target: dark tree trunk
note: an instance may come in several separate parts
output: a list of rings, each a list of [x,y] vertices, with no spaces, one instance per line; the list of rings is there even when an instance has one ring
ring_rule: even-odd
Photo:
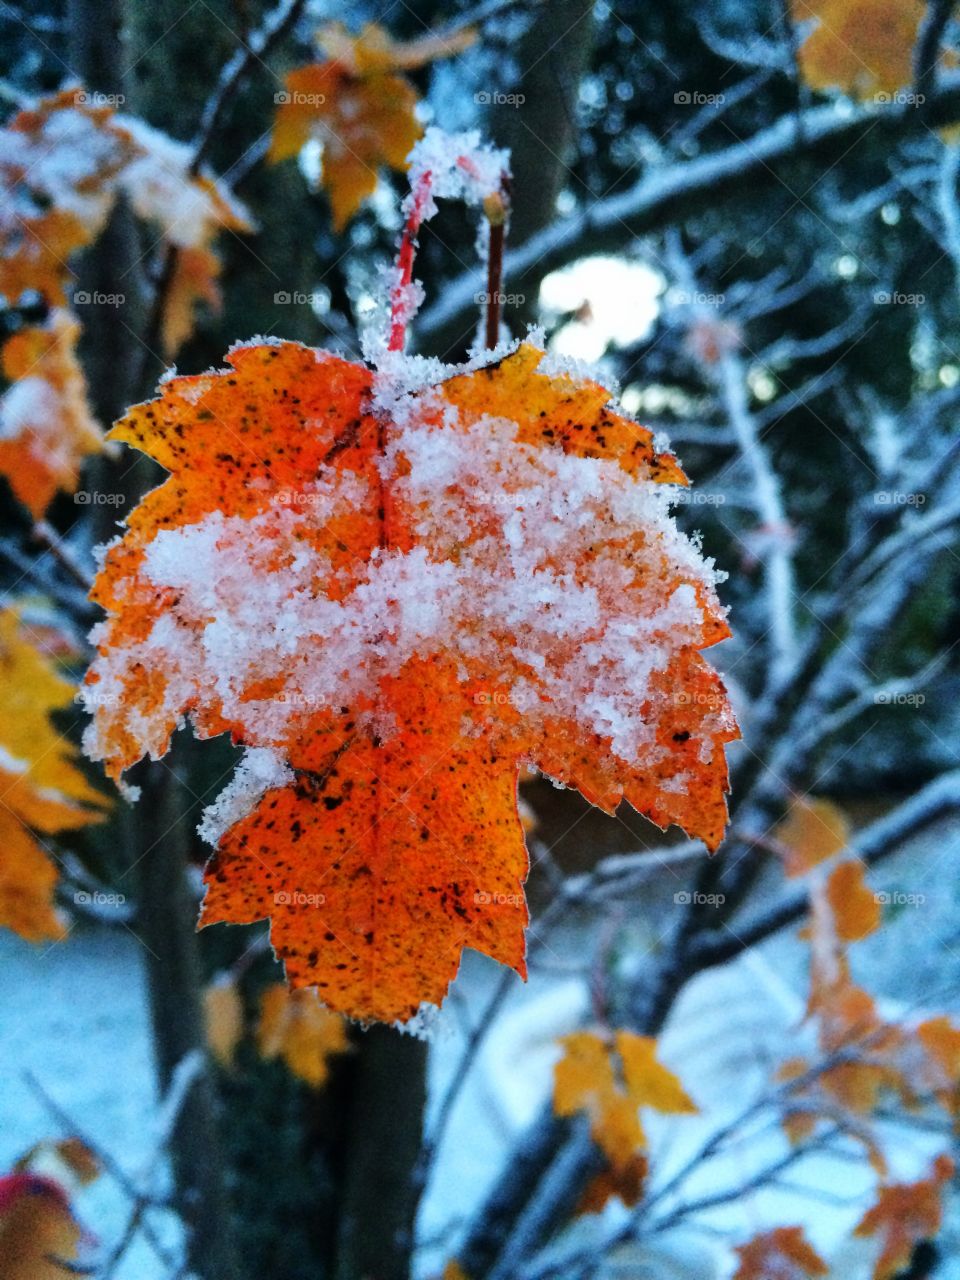
[[[420,1151],[425,1100],[427,1044],[386,1026],[373,1026],[359,1036],[350,1089],[334,1280],[408,1280],[416,1204],[412,1173]]]

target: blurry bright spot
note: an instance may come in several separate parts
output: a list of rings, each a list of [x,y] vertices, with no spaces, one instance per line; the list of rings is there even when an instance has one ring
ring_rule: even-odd
[[[649,334],[658,313],[657,299],[665,284],[663,278],[646,264],[613,257],[596,256],[579,261],[546,277],[541,284],[540,303],[544,311],[555,316],[572,312],[576,315],[554,335],[549,346],[558,353],[592,361],[599,359],[610,344],[625,347]]]
[[[895,203],[891,202],[883,205],[881,209],[881,217],[884,223],[889,226],[893,226],[899,223],[901,216],[901,212],[899,206]]]
[[[753,394],[760,401],[770,401],[775,397],[777,390],[777,383],[766,370],[760,368],[751,370],[748,376],[748,383]]]
[[[318,187],[321,180],[323,148],[322,142],[317,139],[313,138],[305,143],[298,154],[298,166],[311,187]]]
[[[679,418],[691,415],[695,411],[693,400],[679,389],[656,384],[645,386],[638,384],[630,384],[621,394],[620,401],[626,412],[640,417],[657,416],[668,412]]]
[[[643,395],[639,387],[635,386],[629,386],[623,392],[620,398],[621,403],[624,409],[627,413],[634,414],[639,411],[643,403]]]
[[[313,290],[311,296],[311,306],[314,313],[320,318],[329,312],[331,304],[331,295],[330,291],[326,286],[318,285]]]
[[[361,292],[356,300],[355,307],[355,311],[357,315],[361,316],[369,314],[375,310],[377,305],[377,300],[370,292]]]
[[[852,255],[848,254],[844,254],[836,261],[835,266],[836,273],[842,278],[848,280],[855,278],[859,270],[859,264],[857,259]]]
[[[960,381],[960,367],[953,365],[943,365],[939,371],[939,379],[941,384],[948,388],[954,388]]]
[[[559,215],[567,216],[573,212],[576,204],[575,198],[572,192],[567,189],[563,189],[559,194],[556,201],[556,208]]]

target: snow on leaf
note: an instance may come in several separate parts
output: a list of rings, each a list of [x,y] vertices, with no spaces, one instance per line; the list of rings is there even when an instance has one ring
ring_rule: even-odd
[[[850,826],[846,815],[831,801],[825,798],[796,797],[793,801],[785,818],[774,831],[773,836],[782,853],[785,873],[791,877],[799,876],[839,853],[850,841]]]
[[[58,937],[64,932],[52,900],[57,878],[56,868],[35,833],[46,834],[102,821],[106,798],[90,786],[77,767],[72,749],[50,723],[50,712],[74,704],[75,687],[59,675],[47,658],[34,647],[16,611],[0,610],[0,792],[3,796],[0,818],[0,924],[35,942]]]
[[[334,229],[340,232],[367,197],[375,191],[379,169],[388,167],[402,172],[407,166],[407,157],[422,131],[414,111],[418,100],[415,88],[400,72],[413,69],[438,58],[452,56],[468,46],[476,36],[468,29],[451,36],[428,35],[408,43],[395,43],[381,27],[369,23],[357,37],[351,37],[340,23],[331,23],[318,32],[319,43],[329,55],[326,61],[298,68],[286,76],[286,88],[275,120],[269,157],[274,163],[296,155],[312,136],[322,141],[322,181],[331,201]]]
[[[781,1227],[759,1234],[746,1244],[735,1248],[741,1262],[732,1280],[817,1280],[828,1275],[830,1269],[806,1239],[803,1227]]]
[[[192,172],[193,149],[134,118],[117,117],[134,142],[138,152],[119,174],[119,186],[126,194],[136,215],[158,228],[166,245],[176,250],[172,257],[172,274],[166,288],[160,335],[164,356],[171,359],[194,330],[196,302],[205,301],[216,312],[222,304],[218,281],[221,263],[211,244],[220,231],[249,232],[255,228],[247,211],[225,186],[208,174]]]
[[[101,692],[86,748],[117,777],[144,754],[159,758],[187,714],[202,737],[227,731],[248,748],[273,750],[291,774],[282,785],[250,784],[250,801],[222,837],[209,867],[202,923],[272,918],[272,938],[294,986],[316,986],[330,1007],[360,1018],[409,1019],[424,1001],[440,1003],[468,945],[524,971],[526,853],[515,801],[519,768],[530,763],[613,813],[621,797],[662,825],[677,822],[715,848],[726,821],[724,744],[737,734],[722,684],[699,652],[727,634],[710,568],[669,519],[670,484],[683,478],[673,457],[654,452],[649,432],[606,408],[600,384],[536,371],[543,354],[526,344],[501,361],[449,379],[394,351],[389,376],[294,343],[235,347],[227,370],[165,381],[160,398],[131,410],[111,435],[141,448],[173,474],[129,515],[126,535],[108,549],[93,595],[110,616],[94,633],[99,652],[88,677]]]
[[[283,982],[269,986],[263,993],[257,1039],[260,1054],[267,1059],[281,1057],[291,1072],[315,1088],[321,1087],[329,1077],[329,1059],[351,1049],[343,1017],[327,1009],[321,1004],[316,991],[309,989],[289,991]]]
[[[942,1197],[954,1171],[953,1161],[945,1155],[940,1155],[934,1160],[929,1177],[912,1183],[894,1184],[881,1187],[875,1204],[863,1217],[853,1232],[857,1237],[877,1237],[881,1243],[881,1250],[873,1271],[873,1280],[890,1280],[910,1263],[915,1243],[936,1236],[942,1221]]]
[[[89,95],[78,88],[63,91],[18,114],[0,133],[0,293],[15,305],[25,291],[36,290],[49,305],[64,305],[72,252],[90,243],[101,230],[120,190],[126,194],[135,213],[159,229],[163,242],[179,250],[160,330],[166,355],[172,356],[193,329],[193,302],[203,300],[216,309],[220,301],[216,279],[220,263],[210,246],[218,230],[251,231],[249,216],[227,189],[208,174],[192,172],[192,149],[136,119],[115,114],[111,108],[88,106]]]
[[[86,94],[77,87],[58,93],[19,113],[0,130],[0,293],[14,306],[25,291],[35,290],[52,306],[65,303],[64,287],[71,277],[67,260],[72,252],[89,243],[102,228],[113,201],[113,181],[135,150],[128,135],[116,126],[111,108],[88,106]]]
[[[75,351],[81,328],[63,309],[52,310],[45,325],[23,329],[9,338],[0,353],[4,377],[11,383],[0,399],[0,472],[6,476],[16,497],[39,519],[59,490],[73,491],[77,487],[82,459],[101,450],[104,438],[88,407],[85,378]]]
[[[815,90],[838,89],[862,100],[883,94],[887,98],[911,83],[913,71],[913,51],[926,6],[923,0],[790,0],[794,22],[814,24],[799,50],[800,71],[807,84]]]

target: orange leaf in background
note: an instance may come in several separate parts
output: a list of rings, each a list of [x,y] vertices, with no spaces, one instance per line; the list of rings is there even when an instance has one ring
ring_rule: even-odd
[[[339,233],[367,197],[375,191],[379,169],[386,167],[403,172],[409,152],[423,132],[414,112],[418,100],[415,88],[399,71],[413,69],[438,58],[452,56],[472,43],[476,35],[467,29],[450,36],[429,35],[408,43],[395,43],[381,27],[371,23],[356,37],[351,37],[340,23],[326,25],[318,33],[318,40],[330,56],[328,61],[299,68],[286,75],[286,88],[275,120],[269,158],[274,163],[297,154],[312,136],[323,142],[322,183],[331,201],[334,228]]]
[[[814,20],[817,24],[801,45],[799,52],[800,71],[807,84],[815,90],[839,89],[859,99],[893,94],[911,83],[913,72],[913,51],[926,7],[924,0],[791,0],[792,18],[798,24]]]
[[[236,983],[227,975],[206,986],[203,999],[207,1044],[214,1059],[224,1068],[229,1070],[233,1066],[236,1050],[243,1036],[244,1028],[243,1004]]]
[[[886,1169],[885,1158],[868,1122],[886,1091],[895,1091],[903,1102],[913,1102],[909,1079],[914,1069],[905,1070],[902,1060],[906,1040],[900,1028],[881,1019],[872,997],[852,980],[846,946],[871,932],[879,921],[879,906],[863,880],[863,864],[850,859],[835,868],[829,878],[815,875],[811,888],[811,923],[803,933],[811,942],[811,982],[807,1013],[817,1021],[817,1042],[827,1065],[811,1073],[813,1064],[802,1058],[792,1058],[781,1067],[778,1078],[789,1082],[811,1072],[810,1078],[786,1096],[783,1125],[791,1142],[798,1143],[811,1135],[822,1117],[839,1126],[865,1146],[872,1165],[882,1175]]]
[[[876,895],[865,881],[865,866],[860,860],[847,860],[835,867],[827,881],[826,892],[833,915],[837,936],[843,942],[852,942],[860,940],[875,931],[881,920],[881,907]]]
[[[330,1058],[351,1050],[343,1017],[323,1007],[314,989],[289,991],[283,982],[267,987],[262,996],[261,1015],[257,1035],[258,1046],[262,1056],[268,1060],[280,1056],[292,1073],[315,1088],[321,1087],[328,1079]]]
[[[89,785],[75,764],[71,747],[50,723],[49,712],[74,704],[76,688],[57,673],[52,663],[31,644],[28,629],[13,610],[0,611],[0,793],[4,797],[0,812],[0,924],[35,942],[61,937],[63,928],[52,903],[58,873],[35,835],[79,827],[102,820],[106,798]]]
[[[942,1220],[942,1195],[953,1173],[953,1160],[941,1154],[934,1161],[929,1177],[912,1183],[888,1185],[880,1188],[876,1204],[863,1217],[853,1232],[858,1237],[878,1236],[882,1242],[882,1250],[873,1271],[873,1280],[889,1280],[910,1263],[915,1243],[937,1236]]]
[[[409,1019],[423,1002],[440,1003],[468,945],[523,971],[527,856],[515,803],[519,767],[531,763],[613,813],[621,797],[662,825],[677,822],[715,848],[726,822],[724,746],[737,732],[722,683],[699,652],[728,633],[708,568],[670,520],[665,482],[683,479],[674,458],[654,452],[650,433],[607,408],[608,394],[599,384],[541,370],[543,354],[527,344],[494,365],[404,392],[389,377],[296,342],[235,348],[226,371],[166,381],[159,399],[131,410],[111,436],[135,444],[174,474],[129,515],[125,537],[110,548],[92,595],[108,611],[89,678],[100,695],[86,747],[116,778],[145,753],[160,757],[185,712],[202,738],[228,731],[251,751],[205,829],[218,848],[208,868],[203,924],[272,918],[272,939],[293,986],[316,986],[329,1007],[359,1018]]]
[[[599,1214],[611,1199],[618,1198],[626,1207],[636,1206],[642,1198],[649,1171],[649,1161],[644,1154],[635,1154],[618,1167],[609,1166],[594,1176],[588,1184],[576,1208],[576,1214]]]
[[[217,281],[221,268],[220,258],[209,248],[183,248],[176,253],[170,282],[167,290],[160,331],[163,353],[168,359],[173,356],[194,331],[196,302],[205,301],[212,311],[219,312],[222,306],[222,295]]]
[[[89,105],[89,95],[77,88],[62,91],[17,114],[3,128],[4,147],[0,167],[0,293],[14,306],[25,291],[36,290],[50,306],[65,303],[64,287],[71,275],[67,261],[73,251],[89,243],[103,226],[113,201],[113,181],[135,151],[127,133],[117,125],[112,108]]]
[[[83,1141],[75,1136],[62,1139],[41,1141],[34,1145],[16,1161],[13,1167],[13,1172],[29,1172],[49,1175],[64,1186],[75,1185],[79,1187],[88,1185],[98,1178],[103,1170],[99,1157]]]
[[[12,383],[0,398],[0,472],[6,476],[16,496],[38,520],[59,490],[73,491],[78,483],[81,460],[103,448],[103,436],[88,407],[85,378],[75,350],[81,327],[63,310],[52,311],[44,327],[25,328],[8,339],[0,354],[4,376]]]
[[[741,1262],[732,1280],[804,1280],[816,1280],[829,1274],[828,1266],[808,1242],[801,1227],[781,1227],[758,1235],[746,1244],[735,1247]]]
[[[192,304],[198,299],[219,306],[216,278],[220,265],[210,246],[220,230],[247,231],[253,229],[245,210],[221,182],[192,171],[193,150],[136,119],[116,115],[111,107],[90,106],[91,96],[78,88],[63,91],[18,114],[3,129],[4,149],[0,169],[0,292],[14,305],[26,290],[37,290],[49,305],[63,305],[71,274],[68,261],[73,252],[91,242],[101,230],[120,190],[126,194],[136,215],[156,225],[166,243],[185,255],[187,261],[175,264],[161,325],[166,355],[171,357],[193,329]]]
[[[925,1069],[921,1079],[922,1085],[932,1091],[947,1111],[953,1114],[960,1108],[960,1027],[955,1026],[945,1015],[926,1020],[917,1027],[916,1035],[926,1057]]]
[[[792,803],[786,817],[775,830],[772,836],[782,851],[785,873],[791,877],[802,875],[820,863],[834,856],[848,845],[850,837],[850,825],[845,815],[832,801],[822,798],[797,797]]]
[[[0,1177],[0,1273],[4,1280],[62,1280],[70,1271],[69,1264],[76,1259],[83,1232],[73,1215],[67,1195],[61,1186],[51,1178],[30,1173],[15,1173]]]

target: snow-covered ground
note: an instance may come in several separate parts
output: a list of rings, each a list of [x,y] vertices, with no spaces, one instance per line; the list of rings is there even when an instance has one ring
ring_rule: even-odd
[[[123,928],[76,927],[64,942],[36,948],[5,931],[0,931],[0,1023],[3,1039],[0,1097],[0,1170],[5,1170],[36,1142],[67,1136],[34,1087],[32,1080],[75,1122],[77,1130],[110,1154],[141,1187],[148,1172],[162,1185],[165,1171],[147,1169],[154,1142],[155,1089],[141,949],[133,934]],[[78,1192],[75,1203],[81,1221],[108,1252],[125,1228],[132,1203],[112,1177],[102,1176]],[[156,1280],[169,1274],[142,1239],[132,1246],[115,1274],[115,1280]],[[173,1224],[154,1215],[157,1229],[174,1248]]]

